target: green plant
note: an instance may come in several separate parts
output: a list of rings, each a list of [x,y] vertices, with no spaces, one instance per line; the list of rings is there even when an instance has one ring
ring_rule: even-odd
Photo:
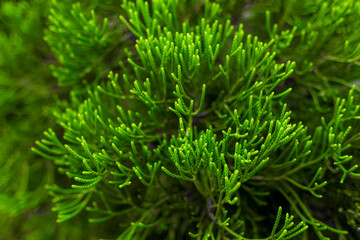
[[[145,239],[359,239],[359,161],[360,121],[359,89],[358,85],[360,44],[358,34],[360,5],[356,0],[306,1],[251,1],[149,0],[123,1],[121,5],[111,0],[102,2],[94,1],[72,5],[67,2],[51,2],[49,6],[49,19],[44,38],[57,60],[48,67],[60,86],[52,106],[48,106],[46,119],[56,119],[57,125],[45,131],[45,138],[30,149],[44,159],[49,159],[59,172],[47,185],[60,226],[66,221],[75,221],[79,224],[92,224],[98,228],[107,227],[103,232],[79,233],[82,238]]]

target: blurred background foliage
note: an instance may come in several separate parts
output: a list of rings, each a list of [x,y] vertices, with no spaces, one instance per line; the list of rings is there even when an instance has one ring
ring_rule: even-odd
[[[55,172],[51,162],[45,161],[39,156],[30,151],[30,147],[34,146],[34,142],[42,136],[44,130],[55,125],[53,120],[48,117],[57,99],[53,96],[57,95],[60,99],[68,95],[69,89],[59,87],[53,76],[53,66],[58,65],[58,55],[54,54],[44,39],[44,30],[48,27],[50,10],[55,2],[40,0],[33,1],[1,1],[0,6],[0,167],[0,239],[84,239],[98,239],[97,233],[104,231],[86,226],[87,220],[77,219],[73,222],[56,224],[56,214],[51,211],[52,205],[44,185],[53,183],[55,177],[61,183],[62,176]],[[100,4],[96,1],[84,1],[84,9],[96,8],[101,13],[108,16],[111,11],[114,16],[118,13],[120,6],[116,7],[115,1],[104,1]],[[68,13],[73,1],[61,1],[62,11]],[[86,72],[94,77],[96,70],[90,69]],[[114,65],[103,65],[108,68]]]

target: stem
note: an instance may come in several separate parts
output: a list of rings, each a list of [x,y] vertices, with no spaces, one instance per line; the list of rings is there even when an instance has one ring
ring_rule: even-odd
[[[310,166],[320,161],[327,156],[327,152],[321,155],[321,156],[317,158],[312,161],[310,161],[299,166],[293,169],[278,177],[270,178],[265,178],[265,180],[280,180],[285,178],[290,175],[291,175],[308,166]]]

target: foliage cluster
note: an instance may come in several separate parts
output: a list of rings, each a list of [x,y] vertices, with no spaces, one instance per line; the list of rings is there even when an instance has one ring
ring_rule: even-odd
[[[212,239],[342,239],[359,240],[360,214],[359,176],[360,112],[359,96],[360,58],[360,3],[355,0],[288,0],[243,0],[235,1],[213,0],[124,0],[120,3],[114,0],[73,2],[36,0],[1,3],[0,60],[0,163],[0,211],[4,227],[0,227],[0,238],[13,239]]]

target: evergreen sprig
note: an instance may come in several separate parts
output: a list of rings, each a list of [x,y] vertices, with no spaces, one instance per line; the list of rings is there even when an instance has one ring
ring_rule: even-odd
[[[360,48],[358,29],[360,4],[355,0],[297,1],[150,0],[73,2],[52,1],[46,4],[45,20],[36,17],[37,8],[27,15],[30,27],[18,20],[29,4],[2,4],[5,10],[0,12],[0,23],[9,18],[9,27],[0,32],[0,41],[14,51],[0,51],[0,99],[1,109],[0,124],[17,123],[0,132],[0,143],[7,147],[0,154],[2,160],[20,143],[26,150],[32,140],[6,139],[12,132],[30,134],[32,125],[37,121],[45,122],[45,137],[30,148],[42,159],[49,159],[45,179],[36,190],[27,189],[28,178],[23,173],[18,189],[15,182],[16,176],[8,173],[16,166],[18,156],[12,155],[0,171],[4,177],[0,179],[0,204],[12,193],[25,199],[10,211],[0,205],[0,211],[19,215],[42,203],[45,185],[51,197],[52,210],[57,212],[57,223],[73,222],[112,229],[96,233],[100,238],[125,239],[261,239],[265,240],[306,239],[358,239],[360,218],[359,176],[360,110],[358,81]],[[41,168],[24,161],[24,169],[15,172],[38,174]],[[25,41],[33,53],[24,59],[27,64],[22,73],[16,59],[26,55]],[[41,21],[46,25],[43,37],[25,40],[35,28],[42,30]],[[93,238],[92,232],[70,235],[63,226],[63,237]],[[34,107],[17,107],[29,104],[46,107],[45,113],[33,112]],[[12,115],[18,108],[23,110],[18,116],[31,119],[27,124]],[[31,78],[24,72],[41,63]],[[47,46],[38,47],[35,43],[44,39],[52,53],[48,53]],[[24,85],[11,83],[10,78],[26,80]],[[48,81],[36,81],[38,75]],[[55,126],[45,119],[56,120]],[[56,100],[46,103],[54,94]],[[51,80],[59,86],[47,85]],[[51,173],[52,165],[59,173]],[[35,92],[37,97],[28,97]]]

